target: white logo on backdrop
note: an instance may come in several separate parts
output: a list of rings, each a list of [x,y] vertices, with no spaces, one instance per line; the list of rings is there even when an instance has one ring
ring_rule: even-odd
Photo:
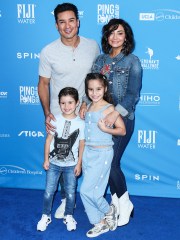
[[[33,86],[19,86],[20,100],[20,104],[26,104],[35,105],[40,104],[40,101],[38,93],[38,88]]]
[[[139,16],[139,20],[142,21],[171,21],[180,20],[180,11],[169,9],[159,9],[155,10],[150,11],[152,12],[148,12],[140,13]]]
[[[17,59],[39,59],[40,57],[40,53],[36,53],[26,52],[17,52]]]
[[[31,175],[41,175],[43,174],[42,171],[41,171],[35,170],[37,171],[25,169],[18,166],[10,165],[0,165],[0,175],[15,174]]]
[[[34,4],[17,4],[17,20],[19,24],[35,24],[35,9],[36,5]]]
[[[119,4],[98,4],[97,7],[97,23],[99,24],[103,24],[108,23],[110,19],[115,18],[119,18]]]
[[[145,149],[151,149],[149,150],[155,149],[156,145],[156,141],[157,131],[153,130],[138,130],[138,140],[137,138],[138,144],[138,148]]]
[[[147,49],[148,50],[144,52],[149,55],[149,59],[141,59],[141,64],[143,69],[150,70],[158,70],[159,68],[159,60],[157,60],[153,59],[154,53],[153,49],[152,49],[148,47]]]
[[[25,130],[21,131],[18,135],[20,137],[31,137],[35,138],[44,137],[44,136],[43,132],[39,131],[34,131]]]
[[[141,174],[135,174],[135,180],[140,181],[160,181],[160,176],[159,175],[155,175]]]
[[[160,106],[160,94],[156,93],[141,93],[140,99],[138,103],[138,106]]]

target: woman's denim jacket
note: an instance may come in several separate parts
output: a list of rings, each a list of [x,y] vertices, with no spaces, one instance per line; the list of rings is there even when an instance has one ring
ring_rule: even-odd
[[[116,56],[113,60],[111,67],[109,78],[109,88],[112,95],[116,111],[118,111],[123,117],[127,117],[133,121],[134,118],[135,107],[138,101],[140,96],[140,92],[142,84],[142,69],[141,64],[137,56],[130,54],[126,56],[121,53]],[[105,64],[106,60],[109,56],[108,54],[102,54],[98,56],[98,57],[92,67],[92,72],[96,72],[100,73],[102,69]]]

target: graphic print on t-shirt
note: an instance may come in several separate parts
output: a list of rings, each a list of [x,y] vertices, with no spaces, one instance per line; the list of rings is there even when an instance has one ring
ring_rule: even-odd
[[[52,159],[58,160],[64,162],[75,161],[74,154],[73,156],[72,148],[79,134],[79,129],[75,130],[74,132],[70,134],[70,130],[71,122],[69,121],[65,121],[62,137],[58,138],[58,134],[56,131],[54,138],[54,147],[53,151],[51,151],[49,155],[50,159],[54,158]]]

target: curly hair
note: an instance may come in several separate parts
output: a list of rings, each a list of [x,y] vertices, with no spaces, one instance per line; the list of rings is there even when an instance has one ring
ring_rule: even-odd
[[[123,19],[119,19],[113,18],[107,24],[103,26],[102,31],[102,37],[101,41],[102,47],[103,52],[107,54],[109,53],[112,47],[109,45],[108,40],[109,37],[112,32],[116,30],[119,26],[120,25],[124,28],[126,40],[123,45],[122,51],[121,51],[124,55],[128,55],[128,54],[132,53],[135,47],[135,43],[134,36],[131,26],[124,20]]]

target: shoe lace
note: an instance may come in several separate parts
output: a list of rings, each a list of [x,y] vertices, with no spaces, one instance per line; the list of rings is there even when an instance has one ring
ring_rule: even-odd
[[[72,215],[67,215],[66,220],[68,222],[72,222],[76,224],[77,224],[77,223],[73,217]]]

